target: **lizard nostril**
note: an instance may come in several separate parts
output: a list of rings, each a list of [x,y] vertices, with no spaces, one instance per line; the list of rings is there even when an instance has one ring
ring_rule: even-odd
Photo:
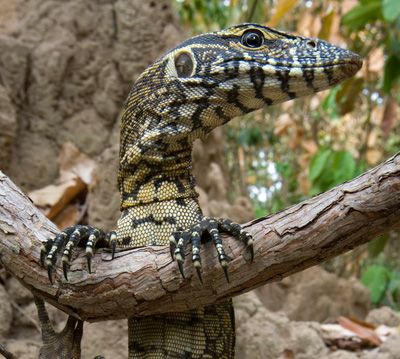
[[[308,42],[307,40],[307,45],[312,48],[316,48],[317,46],[316,42],[313,40],[309,40]]]

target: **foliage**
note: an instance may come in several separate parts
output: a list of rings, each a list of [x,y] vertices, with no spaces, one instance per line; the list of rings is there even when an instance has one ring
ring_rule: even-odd
[[[400,272],[393,269],[387,265],[372,264],[372,265],[367,266],[361,277],[362,283],[370,289],[370,294],[371,302],[376,305],[389,305],[399,310],[400,310]]]
[[[232,193],[241,194],[248,193],[254,204],[255,216],[260,216],[276,211],[352,178],[396,152],[400,150],[400,120],[398,114],[400,99],[400,0],[306,0],[219,0],[203,1],[175,0],[184,26],[196,33],[221,28],[237,23],[254,21],[307,36],[322,38],[337,44],[347,46],[364,57],[364,67],[355,77],[332,89],[309,98],[267,108],[238,121],[232,121],[227,131],[227,153]],[[396,232],[385,240],[379,239],[349,255],[336,259],[331,263],[336,271],[346,275],[354,274],[361,275],[365,284],[371,288],[373,303],[387,302],[392,305],[399,300],[400,264],[400,250],[395,244],[399,236]],[[244,164],[238,164],[238,157],[242,159]]]

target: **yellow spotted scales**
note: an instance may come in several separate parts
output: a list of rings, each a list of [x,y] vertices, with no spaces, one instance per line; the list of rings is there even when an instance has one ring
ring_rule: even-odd
[[[187,40],[166,54],[145,70],[132,87],[124,108],[121,130],[120,165],[118,180],[121,197],[121,215],[116,230],[107,234],[99,229],[81,225],[68,228],[53,239],[44,242],[41,254],[42,263],[47,266],[50,280],[57,257],[61,252],[64,274],[67,278],[72,249],[79,244],[86,246],[89,272],[95,246],[106,245],[115,248],[130,248],[152,245],[170,245],[173,258],[177,260],[181,273],[187,244],[191,242],[193,263],[201,280],[201,266],[200,247],[202,238],[212,240],[215,244],[219,260],[228,279],[228,259],[225,254],[219,233],[226,232],[236,237],[253,256],[253,238],[230,220],[204,217],[198,203],[192,171],[191,153],[193,140],[203,138],[214,128],[224,124],[233,118],[260,108],[314,93],[328,88],[355,74],[363,63],[359,56],[321,40],[296,36],[255,24],[243,24],[221,31],[200,35]],[[233,308],[229,301],[224,303],[181,313],[129,319],[129,358],[233,358],[235,341]]]

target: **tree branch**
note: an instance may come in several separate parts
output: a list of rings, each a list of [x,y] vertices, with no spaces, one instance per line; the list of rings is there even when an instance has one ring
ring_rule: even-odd
[[[245,225],[248,231],[253,234],[255,241],[255,255],[253,264],[247,263],[242,256],[243,245],[230,237],[224,236],[226,252],[232,259],[229,267],[230,283],[226,283],[223,272],[218,263],[216,252],[211,243],[206,243],[202,248],[204,286],[200,283],[193,268],[189,254],[184,267],[187,279],[181,279],[176,263],[171,261],[168,247],[145,247],[117,253],[115,259],[111,261],[109,252],[99,250],[93,260],[93,274],[88,274],[83,250],[79,249],[71,267],[68,283],[64,280],[59,265],[55,275],[55,284],[50,286],[46,271],[39,264],[40,240],[56,235],[57,229],[4,174],[0,174],[0,259],[5,268],[15,276],[29,289],[62,310],[83,320],[93,321],[125,318],[129,316],[140,316],[177,311],[183,311],[216,302],[250,290],[269,282],[278,280],[358,246],[400,225],[400,153],[355,179],[276,214],[255,220]]]

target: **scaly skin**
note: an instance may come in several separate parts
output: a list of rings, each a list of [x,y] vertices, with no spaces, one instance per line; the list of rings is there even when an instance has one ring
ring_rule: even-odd
[[[201,236],[206,233],[215,243],[221,264],[226,269],[228,263],[219,236],[220,231],[231,233],[252,252],[252,238],[237,225],[227,220],[205,218],[202,214],[194,187],[191,154],[193,140],[203,138],[214,128],[224,124],[233,118],[260,108],[324,90],[355,74],[362,64],[359,56],[321,40],[298,37],[255,24],[244,24],[214,33],[200,35],[184,42],[169,52],[144,71],[133,86],[125,105],[121,130],[120,166],[118,179],[121,196],[121,214],[116,231],[108,235],[101,231],[87,226],[74,227],[44,243],[42,260],[46,260],[50,277],[58,252],[64,247],[63,262],[66,277],[73,247],[80,242],[86,243],[89,266],[94,246],[102,242],[120,248],[171,244],[171,250],[181,269],[187,243],[192,242],[192,260],[200,276],[201,262],[199,253]],[[129,358],[234,358],[234,319],[231,301],[191,311],[129,320]]]

